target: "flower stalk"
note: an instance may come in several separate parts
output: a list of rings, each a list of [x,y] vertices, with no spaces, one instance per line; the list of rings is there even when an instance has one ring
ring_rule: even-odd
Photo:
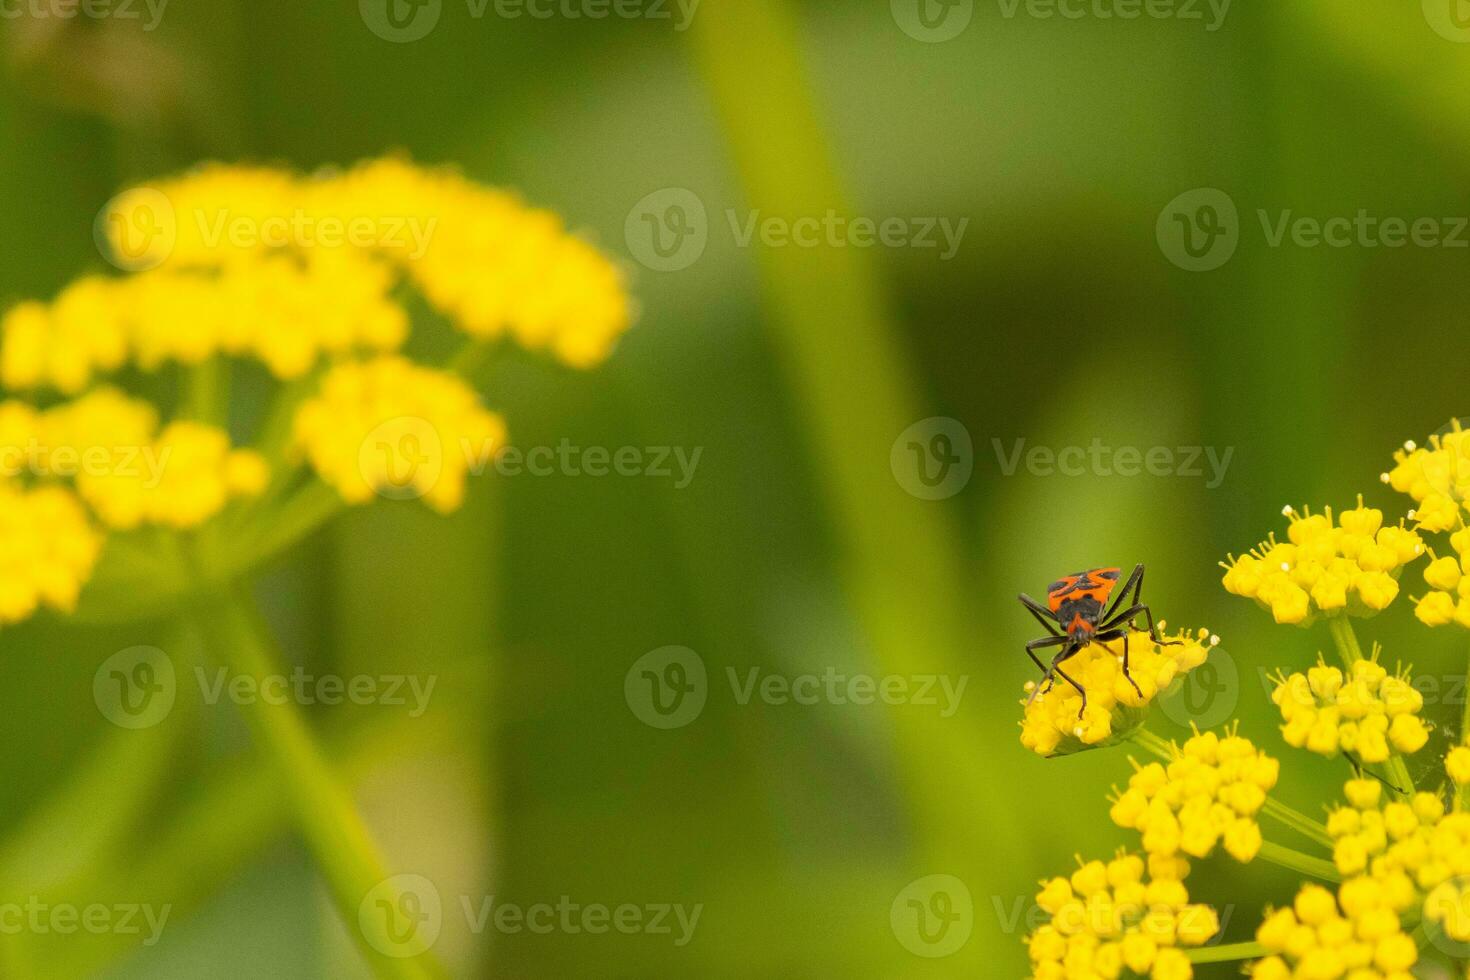
[[[259,698],[243,708],[254,737],[274,762],[300,829],[345,924],[378,977],[388,980],[427,980],[445,975],[428,952],[410,957],[387,956],[360,928],[359,908],[371,891],[389,877],[384,859],[352,797],[326,759],[295,704],[287,701],[275,705]],[[236,674],[258,677],[283,671],[251,600],[240,590],[220,594],[202,625],[214,648]]]

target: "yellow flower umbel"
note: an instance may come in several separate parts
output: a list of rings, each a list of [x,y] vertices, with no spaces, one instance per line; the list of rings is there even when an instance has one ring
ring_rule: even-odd
[[[1111,744],[1127,737],[1144,722],[1147,706],[1178,677],[1203,663],[1219,639],[1203,628],[1194,632],[1165,637],[1178,643],[1156,644],[1146,631],[1132,631],[1128,638],[1129,676],[1123,675],[1123,639],[1089,645],[1064,662],[1063,670],[1087,691],[1087,705],[1084,712],[1080,693],[1059,676],[1045,691],[1036,692],[1037,681],[1028,681],[1025,690],[1030,699],[1024,709],[1021,740],[1026,747],[1043,756],[1067,754],[1100,745]]]
[[[1425,551],[1419,535],[1400,524],[1384,526],[1382,511],[1364,506],[1360,496],[1357,508],[1341,512],[1335,524],[1331,507],[1316,515],[1287,506],[1283,512],[1291,521],[1286,542],[1277,541],[1274,534],[1246,555],[1228,558],[1223,584],[1230,593],[1254,599],[1280,623],[1308,626],[1319,614],[1369,616],[1387,607],[1399,593],[1398,580],[1403,567]]]
[[[1324,886],[1303,885],[1292,905],[1269,913],[1257,932],[1257,939],[1272,955],[1253,963],[1250,974],[1254,980],[1291,980],[1295,978],[1328,978],[1349,977],[1353,980],[1411,980],[1410,970],[1419,957],[1415,941],[1402,930],[1398,916],[1386,902],[1386,897],[1371,887],[1345,882],[1336,896]]]
[[[1183,879],[1190,869],[1184,860],[1150,860],[1120,851],[1114,860],[1082,862],[1072,875],[1043,881],[1035,901],[1050,919],[1027,938],[1034,980],[1065,980],[1076,977],[1115,978],[1125,974],[1162,980],[1186,980],[1194,974],[1183,948],[1203,945],[1219,931],[1219,918],[1209,905],[1191,903]]]
[[[1238,861],[1247,862],[1255,857],[1263,840],[1257,817],[1279,775],[1279,763],[1256,748],[1249,740],[1230,731],[1223,739],[1211,731],[1191,737],[1167,766],[1156,761],[1136,768],[1126,790],[1114,800],[1109,816],[1117,826],[1140,831],[1145,852],[1165,858],[1181,853],[1198,858],[1208,857],[1219,844]]]
[[[1470,507],[1470,433],[1462,429],[1457,419],[1447,434],[1431,436],[1428,448],[1409,442],[1394,453],[1395,467],[1382,475],[1382,481],[1415,500],[1415,508],[1409,513],[1420,531],[1443,535],[1450,553],[1439,555],[1430,550],[1431,560],[1422,575],[1430,590],[1416,600],[1416,617],[1429,626],[1455,624],[1470,630],[1470,531],[1464,518]]]
[[[375,494],[404,490],[443,513],[458,509],[463,497],[468,466],[477,461],[487,465],[504,440],[504,426],[499,417],[482,409],[474,391],[454,374],[422,367],[394,355],[367,362],[349,363],[333,368],[324,380],[320,394],[303,405],[296,417],[295,440],[322,479],[337,489],[348,503],[363,503]]]
[[[224,585],[305,535],[342,505],[382,498],[419,498],[441,514],[461,506],[469,476],[488,466],[506,438],[502,419],[482,405],[471,379],[498,337],[549,352],[570,367],[588,367],[605,359],[631,323],[632,309],[619,264],[568,230],[559,217],[454,172],[387,158],[309,177],[270,167],[211,165],[117,195],[97,222],[121,275],[80,277],[47,302],[23,301],[0,313],[0,382],[12,396],[0,402],[0,484],[8,530],[0,544],[0,623],[19,621],[43,606],[66,611],[88,603],[88,580],[107,580],[89,615],[124,620],[180,600],[201,577]],[[442,337],[411,349],[458,348],[442,364],[419,364],[407,355],[415,318]],[[255,390],[268,383],[263,417],[232,409],[228,395],[237,382]],[[152,398],[135,397],[118,386],[141,379]],[[128,581],[148,569],[148,582]]]
[[[1379,653],[1376,647],[1371,658],[1355,661],[1347,673],[1321,661],[1307,672],[1278,677],[1272,696],[1283,718],[1282,735],[1287,744],[1330,757],[1342,752],[1358,762],[1371,764],[1387,761],[1392,751],[1407,755],[1421,750],[1428,740],[1428,725],[1417,715],[1424,705],[1421,693],[1412,686],[1407,669],[1391,675],[1377,661]]]

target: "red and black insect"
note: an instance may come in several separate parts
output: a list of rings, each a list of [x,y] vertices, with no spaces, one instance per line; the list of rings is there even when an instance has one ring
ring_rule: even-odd
[[[1085,689],[1061,669],[1060,665],[1093,642],[1107,642],[1121,638],[1124,642],[1122,665],[1124,675],[1141,696],[1142,692],[1128,671],[1128,636],[1138,616],[1144,616],[1153,641],[1162,645],[1177,645],[1180,641],[1165,641],[1159,633],[1149,607],[1140,600],[1145,566],[1138,563],[1111,602],[1121,571],[1116,567],[1096,568],[1064,576],[1048,586],[1045,606],[1023,593],[1018,598],[1051,635],[1026,643],[1026,652],[1043,672],[1042,682],[1033,689],[1027,704],[1052,687],[1058,675],[1081,693],[1082,703],[1078,716],[1082,715],[1088,701]],[[1036,655],[1036,650],[1056,646],[1062,647],[1048,667]]]

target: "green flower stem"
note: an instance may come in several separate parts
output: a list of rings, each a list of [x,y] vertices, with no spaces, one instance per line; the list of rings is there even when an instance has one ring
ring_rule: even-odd
[[[1329,628],[1341,660],[1349,671],[1355,663],[1364,659],[1362,651],[1349,617],[1344,612],[1327,618]],[[1383,766],[1385,776],[1391,791],[1403,797],[1411,796],[1415,787],[1402,756],[1393,751]]]
[[[1170,762],[1178,756],[1178,752],[1173,743],[1150,731],[1145,728],[1138,728],[1131,737],[1134,742],[1164,762]]]
[[[1186,955],[1192,963],[1202,964],[1260,958],[1269,954],[1266,948],[1258,942],[1251,941],[1202,947],[1186,950]]]
[[[831,519],[841,585],[882,673],[966,674],[977,660],[967,606],[973,605],[958,586],[967,577],[955,543],[964,536],[950,525],[944,506],[910,497],[876,459],[908,425],[933,414],[913,393],[922,390],[900,331],[896,329],[885,284],[871,250],[827,246],[808,249],[752,248],[750,257],[759,264],[767,327],[790,384],[797,423],[814,460],[817,491]],[[688,33],[688,52],[705,82],[749,206],[780,214],[852,213],[829,147],[827,124],[812,97],[796,5],[788,0],[746,0],[706,5]],[[998,723],[983,731],[963,726],[988,724],[971,715],[946,721],[929,712],[890,712],[895,752],[910,763],[900,769],[919,848],[935,859],[953,863],[955,854],[969,853],[978,826],[995,852],[1019,855],[1029,846],[1023,819],[1003,803],[974,757],[974,747],[1011,728]]]
[[[1329,846],[1333,845],[1333,840],[1322,822],[1313,819],[1282,802],[1268,795],[1262,811],[1288,827],[1319,843]],[[1131,736],[1134,742],[1164,762],[1170,762],[1178,756],[1173,744],[1147,729],[1140,728]]]
[[[1323,823],[1309,817],[1297,810],[1268,795],[1262,811],[1284,825],[1328,847],[1333,846],[1334,842]]]
[[[1354,630],[1348,616],[1344,613],[1327,617],[1327,622],[1341,659],[1349,670],[1354,663],[1364,658]]]
[[[226,412],[230,383],[230,365],[223,356],[210,356],[199,363],[184,369],[181,403],[181,415],[211,425],[223,426],[227,423]]]
[[[389,957],[369,942],[359,925],[359,907],[372,889],[388,877],[384,861],[351,796],[325,758],[296,705],[259,702],[245,706],[245,716],[260,747],[273,759],[298,825],[330,889],[345,925],[378,977],[419,980],[443,974],[428,952],[412,958]],[[240,594],[221,595],[204,623],[215,650],[238,674],[258,677],[282,672],[252,603]]]
[[[1341,876],[1335,865],[1330,861],[1314,857],[1270,841],[1263,841],[1257,856],[1264,860],[1290,870],[1326,881],[1337,882],[1341,880]]]
[[[317,529],[345,508],[346,504],[335,489],[313,476],[310,481],[271,513],[262,515],[242,530],[232,553],[215,557],[222,572],[219,576],[220,581],[231,581],[239,578],[283,552]]]
[[[81,905],[110,896],[174,907],[170,923],[183,920],[201,907],[255,858],[291,831],[291,817],[280,805],[280,781],[268,759],[256,755],[230,766],[215,768],[164,825],[150,831],[140,854],[128,853],[132,848],[112,847],[44,891],[33,877],[17,895],[41,894],[53,903],[65,900]],[[461,735],[442,712],[430,712],[408,724],[403,717],[385,716],[330,734],[323,740],[336,770],[349,786],[361,783],[385,764],[451,748]],[[17,935],[0,944],[0,969],[4,976],[70,977],[106,975],[108,966],[135,949],[136,937],[111,932],[85,943],[64,941],[68,937]],[[473,689],[462,694],[466,701],[483,704],[483,692]],[[27,842],[13,837],[11,851]]]

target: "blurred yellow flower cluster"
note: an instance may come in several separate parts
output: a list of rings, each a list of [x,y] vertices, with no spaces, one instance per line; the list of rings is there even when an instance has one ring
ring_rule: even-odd
[[[1219,918],[1211,906],[1191,903],[1183,880],[1190,868],[1184,859],[1151,857],[1147,863],[1138,855],[1121,852],[1113,860],[1084,862],[1068,877],[1056,877],[1042,882],[1035,902],[1050,918],[1028,937],[1033,980],[1069,980],[1082,977],[1117,978],[1125,971],[1159,980],[1188,980],[1194,973],[1183,947],[1203,945],[1219,931]]]
[[[347,503],[365,503],[376,493],[404,492],[405,496],[420,497],[435,510],[448,513],[462,503],[468,469],[475,461],[488,462],[504,443],[505,429],[500,417],[483,409],[474,390],[454,375],[418,366],[404,358],[388,355],[368,361],[343,363],[331,369],[322,381],[320,393],[302,405],[295,419],[294,440],[322,479],[337,489]]]
[[[1393,751],[1411,755],[1423,747],[1428,739],[1428,727],[1418,714],[1423,706],[1423,695],[1411,685],[1407,670],[1391,675],[1378,661],[1376,648],[1372,657],[1354,662],[1347,673],[1320,661],[1306,672],[1279,676],[1271,697],[1281,712],[1283,739],[1290,745],[1330,757],[1343,751],[1364,764],[1385,762]]]
[[[223,510],[231,499],[259,494],[268,480],[268,465],[254,450],[233,448],[223,429],[188,420],[176,420],[159,431],[157,411],[151,403],[129,397],[118,389],[104,385],[76,399],[41,411],[17,399],[0,403],[0,477],[25,483],[69,481],[97,518],[110,529],[128,530],[146,523],[181,529],[196,527]]]
[[[1256,818],[1279,774],[1279,762],[1258,749],[1251,741],[1232,732],[1222,739],[1211,731],[1188,739],[1168,766],[1155,762],[1137,768],[1124,792],[1114,801],[1109,815],[1116,825],[1141,832],[1144,852],[1166,858],[1182,852],[1197,858],[1207,857],[1219,844],[1238,861],[1247,862],[1255,857],[1263,840]]]
[[[1250,975],[1255,980],[1291,980],[1295,978],[1328,978],[1349,977],[1353,980],[1412,980],[1410,970],[1419,958],[1415,941],[1403,931],[1398,917],[1368,878],[1342,884],[1336,896],[1325,887],[1308,883],[1301,888],[1292,905],[1269,913],[1257,932],[1257,939],[1272,955],[1253,963]]]
[[[48,302],[22,301],[0,312],[0,383],[14,396],[0,403],[0,491],[5,498],[0,559],[0,623],[21,621],[42,606],[72,611],[97,568],[109,568],[107,540],[147,526],[186,533],[175,548],[143,535],[120,547],[149,553],[149,561],[171,561],[172,583],[205,573],[235,575],[248,564],[308,534],[340,501],[358,505],[374,497],[420,498],[441,514],[461,506],[468,476],[492,462],[506,430],[464,376],[499,336],[550,352],[570,366],[587,367],[607,357],[634,313],[618,264],[566,228],[560,218],[456,173],[390,158],[306,177],[275,167],[213,165],[120,193],[99,214],[96,232],[122,276],[81,276]],[[410,311],[426,307],[430,326],[442,314],[460,349],[446,368],[409,360]],[[236,386],[259,390],[261,381],[276,381],[258,418],[229,404]],[[151,394],[145,401],[117,387],[136,382]],[[146,592],[114,581],[108,596]],[[217,518],[224,534],[192,534]],[[254,445],[235,445],[231,432],[243,432]],[[120,575],[142,566],[123,558]]]
[[[102,537],[92,528],[84,509],[73,493],[56,485],[28,489],[0,481],[0,625],[25,620],[43,605],[64,612],[74,609],[81,587],[90,577],[102,545]]]
[[[568,364],[585,368],[605,359],[631,321],[633,312],[621,269],[593,245],[570,233],[555,213],[529,207],[508,192],[476,184],[452,169],[420,167],[403,158],[365,161],[349,169],[304,177],[283,170],[216,165],[120,194],[102,220],[115,254],[139,267],[216,273],[223,302],[218,318],[192,327],[196,337],[258,354],[283,376],[293,376],[309,347],[332,352],[358,345],[394,350],[406,333],[403,316],[388,295],[402,277],[411,282],[431,305],[469,335],[484,339],[508,335],[527,348],[549,350]],[[176,280],[165,279],[163,304]],[[206,289],[213,280],[206,276],[195,280]],[[292,311],[312,314],[292,322]]]
[[[1382,511],[1364,506],[1360,496],[1357,507],[1340,513],[1335,524],[1331,507],[1316,515],[1288,507],[1282,512],[1290,519],[1287,542],[1278,542],[1274,534],[1247,555],[1228,558],[1223,584],[1229,593],[1251,598],[1270,611],[1277,623],[1309,626],[1319,613],[1334,615],[1343,612],[1359,616],[1370,615],[1387,607],[1399,593],[1398,578],[1403,567],[1425,551],[1419,535],[1400,524],[1384,526]]]
[[[212,270],[163,266],[123,278],[85,277],[66,287],[50,305],[30,301],[12,308],[0,322],[0,382],[14,391],[49,386],[69,395],[128,363],[152,372],[171,362],[194,366],[217,354],[258,359],[278,379],[305,375],[323,356],[399,348],[408,334],[407,314],[390,296],[395,281],[390,269],[366,254],[344,250],[311,250],[300,256],[274,253],[246,254]]]
[[[1124,738],[1144,721],[1146,706],[1178,676],[1201,665],[1220,639],[1203,629],[1170,637],[1168,646],[1155,643],[1147,631],[1131,631],[1128,640],[1128,676],[1123,671],[1124,640],[1093,643],[1064,662],[1062,669],[1088,692],[1085,711],[1078,691],[1060,677],[1045,691],[1035,692],[1037,682],[1028,680],[1025,691],[1036,695],[1026,703],[1022,723],[1021,744],[1043,756],[1072,752]]]

